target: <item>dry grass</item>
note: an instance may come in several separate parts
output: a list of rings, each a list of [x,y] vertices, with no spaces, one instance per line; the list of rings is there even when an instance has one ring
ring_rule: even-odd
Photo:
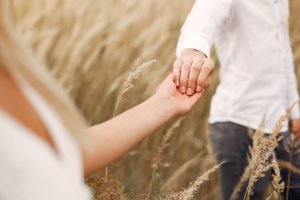
[[[171,195],[165,200],[189,200],[193,199],[193,198],[200,187],[204,182],[209,181],[209,178],[210,174],[214,173],[221,165],[222,164],[219,164],[208,170],[201,176],[197,178],[194,182],[191,183],[189,187],[181,192],[178,193],[173,195]]]
[[[279,195],[283,190],[284,186],[281,180],[280,172],[279,168],[274,151],[278,144],[281,139],[280,135],[280,131],[283,127],[285,123],[288,119],[293,108],[298,102],[291,106],[283,116],[281,116],[278,122],[270,135],[265,135],[263,131],[265,120],[264,116],[258,130],[253,134],[253,146],[248,148],[250,154],[249,159],[249,163],[244,172],[239,182],[235,188],[232,194],[230,199],[234,200],[238,198],[238,196],[241,191],[243,185],[247,180],[247,187],[246,191],[244,195],[244,200],[250,200],[253,189],[258,180],[264,177],[266,173],[272,169],[274,170],[272,185],[275,188],[270,198],[275,199],[279,199]]]
[[[284,184],[282,181],[281,175],[280,172],[280,168],[275,155],[273,152],[271,165],[274,171],[272,184],[273,188],[273,192],[272,193],[269,197],[269,199],[274,199],[278,200],[280,197],[280,195],[284,190],[285,185]]]
[[[91,125],[112,118],[118,98],[118,94],[122,93],[122,84],[128,75],[135,67],[148,60],[157,59],[156,63],[135,82],[135,86],[126,95],[126,103],[119,105],[117,112],[121,112],[137,104],[152,94],[158,84],[172,68],[172,63],[175,57],[175,48],[180,28],[194,0],[171,0],[165,1],[149,0],[145,1],[135,0],[77,0],[76,2],[69,0],[11,0],[13,7],[15,22],[25,39],[33,48],[41,60],[45,63],[71,96]],[[168,140],[169,147],[164,150],[164,160],[170,165],[160,168],[160,178],[163,191],[177,191],[184,187],[188,187],[190,182],[215,164],[211,156],[207,142],[207,119],[210,100],[218,81],[217,75],[211,87],[204,98],[185,119]],[[167,130],[173,122],[170,122],[118,162],[110,166],[111,174],[120,178],[117,182],[112,176],[108,176],[117,188],[107,192],[105,184],[95,188],[98,199],[107,199],[106,194],[129,193],[131,199],[140,199],[142,194],[147,194],[152,177],[151,157],[161,142]],[[291,24],[290,28],[295,59],[297,75],[300,79],[300,0],[291,0]],[[212,175],[209,182],[201,186],[195,197],[210,200],[219,199],[216,175]],[[118,195],[109,198],[114,199],[121,199]],[[100,178],[104,177],[102,172]],[[300,81],[298,83],[300,89]]]
[[[124,82],[121,88],[121,91],[119,95],[118,96],[113,116],[114,116],[117,114],[117,110],[121,103],[124,103],[126,100],[126,96],[125,98],[126,93],[128,93],[133,87],[134,89],[134,84],[133,82],[138,79],[139,75],[148,67],[152,64],[156,62],[156,60],[151,60],[153,61],[150,61],[141,65],[135,70],[129,74],[129,75]]]

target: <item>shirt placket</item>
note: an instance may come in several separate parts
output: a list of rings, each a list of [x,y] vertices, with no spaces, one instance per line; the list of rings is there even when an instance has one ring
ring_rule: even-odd
[[[274,7],[275,11],[275,34],[276,41],[275,41],[277,45],[276,44],[277,49],[276,50],[278,57],[278,66],[273,66],[279,68],[279,70],[281,74],[282,75],[280,80],[279,80],[282,84],[281,83],[282,89],[281,87],[282,91],[284,91],[286,84],[286,72],[284,62],[284,37],[282,29],[282,14],[280,11],[280,1],[283,1],[281,0],[272,0],[273,2]]]

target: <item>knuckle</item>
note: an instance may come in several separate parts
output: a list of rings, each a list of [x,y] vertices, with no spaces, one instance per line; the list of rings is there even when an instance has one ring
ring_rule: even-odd
[[[200,69],[201,68],[198,68],[192,67],[190,70],[192,73],[197,74],[199,73]]]
[[[195,64],[197,65],[193,65],[191,68],[192,70],[196,72],[200,71],[201,67],[201,65]]]
[[[204,61],[203,59],[199,57],[195,57],[194,60],[193,60],[195,65],[199,65],[201,67],[203,65]]]
[[[190,69],[191,68],[191,64],[187,63],[183,63],[182,68],[186,69]]]
[[[205,58],[200,55],[196,55],[194,59],[199,63],[202,65],[204,62],[205,64]]]
[[[188,81],[188,77],[186,76],[182,76],[181,75],[180,80],[182,83],[186,83]]]
[[[189,62],[193,61],[193,57],[191,56],[184,56],[180,58],[182,62]]]
[[[177,59],[176,59],[173,64],[173,67],[176,68],[180,68],[182,63],[181,60]]]
[[[191,55],[184,55],[180,57],[182,60],[188,60],[192,59],[193,56]]]
[[[188,76],[190,71],[190,68],[188,67],[182,67],[181,72],[183,75],[184,76]]]
[[[181,68],[178,66],[174,66],[173,68],[174,72],[179,73]]]
[[[212,70],[212,69],[211,65],[204,65],[203,64],[202,69],[207,72],[211,72]]]
[[[186,70],[182,73],[181,74],[181,78],[184,80],[188,80],[188,77],[189,75],[187,70]]]
[[[204,57],[201,55],[198,54],[194,56],[194,60],[196,60],[198,62],[204,62],[205,58],[204,60]]]

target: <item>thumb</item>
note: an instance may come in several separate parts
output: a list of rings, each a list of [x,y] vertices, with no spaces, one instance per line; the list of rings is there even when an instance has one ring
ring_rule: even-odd
[[[172,81],[173,82],[175,82],[175,74],[172,72],[170,72],[167,78],[168,79]]]
[[[205,91],[206,90],[203,90],[199,93],[195,93],[191,98],[192,103],[193,105],[204,95]]]
[[[167,77],[163,80],[162,84],[169,82],[174,82],[175,84],[175,76],[173,72],[169,73]]]

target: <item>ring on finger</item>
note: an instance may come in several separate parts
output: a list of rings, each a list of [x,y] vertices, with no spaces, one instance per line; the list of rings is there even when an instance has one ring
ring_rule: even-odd
[[[184,60],[181,62],[191,64],[194,62],[191,60]]]

